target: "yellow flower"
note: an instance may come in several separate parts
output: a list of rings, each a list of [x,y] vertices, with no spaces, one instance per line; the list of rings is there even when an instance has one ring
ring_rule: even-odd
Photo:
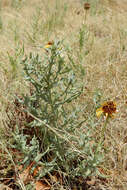
[[[50,41],[43,47],[46,48],[50,48],[54,43],[51,41]]]
[[[104,102],[101,107],[96,110],[96,114],[98,118],[99,117],[102,116],[100,115],[104,113],[106,116],[106,117],[110,116],[108,117],[113,117],[113,114],[116,113],[116,103],[112,101],[106,101],[108,102]]]

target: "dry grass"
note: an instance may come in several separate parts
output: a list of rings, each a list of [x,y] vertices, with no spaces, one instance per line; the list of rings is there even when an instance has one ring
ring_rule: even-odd
[[[12,101],[14,93],[22,93],[26,88],[26,84],[22,83],[21,68],[18,62],[18,58],[14,77],[12,73],[13,69],[9,62],[7,52],[11,55],[15,56],[15,51],[17,47],[21,47],[24,44],[26,54],[31,51],[38,52],[44,51],[38,46],[43,46],[48,41],[56,39],[65,39],[65,42],[71,46],[74,52],[77,49],[79,29],[82,27],[82,23],[87,24],[88,38],[84,45],[82,52],[82,64],[86,69],[86,75],[84,81],[84,87],[87,87],[87,92],[81,101],[85,101],[91,104],[94,104],[93,99],[94,94],[99,90],[102,94],[102,100],[108,99],[115,100],[118,106],[118,113],[115,119],[112,120],[107,130],[106,141],[105,143],[109,146],[110,152],[107,156],[107,161],[104,166],[111,177],[107,180],[107,188],[113,190],[127,190],[127,136],[126,132],[127,120],[127,42],[127,24],[126,20],[127,16],[127,9],[126,0],[117,1],[119,0],[103,0],[98,1],[96,8],[92,8],[97,13],[88,13],[85,20],[85,13],[83,7],[83,1],[73,0],[68,1],[66,0],[61,1],[35,0],[16,0],[3,0],[1,4],[0,15],[2,23],[0,31],[1,50],[0,51],[0,73],[1,77],[0,86],[0,104],[1,110],[0,117],[1,121],[7,117],[6,116],[5,111],[8,101]],[[1,129],[5,126],[1,123]],[[90,52],[85,56],[86,51]],[[94,1],[91,0],[91,6]],[[77,61],[76,56],[74,61]],[[102,124],[98,123],[99,127]]]

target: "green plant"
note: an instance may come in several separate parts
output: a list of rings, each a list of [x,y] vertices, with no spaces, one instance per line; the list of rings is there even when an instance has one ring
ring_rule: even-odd
[[[3,28],[3,24],[2,15],[1,13],[2,13],[1,9],[2,11],[1,5],[1,1],[0,3],[0,32],[1,32]]]
[[[3,22],[1,16],[0,17],[0,31],[2,31],[3,27]]]
[[[89,45],[87,45],[90,34],[88,30],[87,25],[83,24],[82,25],[79,31],[79,51],[78,56],[80,60],[80,62],[82,62],[84,55],[88,55],[89,51],[89,48],[87,46]],[[83,51],[84,49],[84,53]]]
[[[40,22],[41,14],[41,10],[38,6],[36,9],[36,12],[33,14],[32,19],[31,28],[32,26],[32,35],[30,35],[27,31],[27,33],[29,40],[33,42],[34,43],[35,43],[37,39],[40,32]]]
[[[10,75],[12,79],[15,79],[17,77],[18,71],[17,73],[18,69],[18,64],[21,60],[24,53],[24,47],[22,48],[19,47],[19,43],[15,49],[15,54],[13,56],[9,54],[11,53],[7,52],[8,53],[8,57],[11,68],[11,75]]]
[[[20,9],[23,1],[21,0],[11,0],[11,6],[16,9]]]
[[[34,133],[34,136],[29,135],[24,133],[22,129],[21,129],[14,133],[14,137],[15,141],[14,146],[18,148],[24,155],[23,163],[27,165],[31,162],[35,161],[37,165],[43,166],[43,170],[39,172],[39,178],[51,172],[61,172],[62,175],[70,179],[81,176],[85,178],[89,176],[96,175],[98,174],[98,167],[103,159],[103,149],[97,146],[96,138],[94,134],[96,130],[94,126],[88,124],[81,114],[82,110],[80,105],[76,104],[76,100],[81,94],[83,90],[82,85],[78,81],[71,62],[67,58],[65,50],[60,42],[56,42],[50,48],[46,49],[46,53],[42,56],[31,53],[22,62],[24,70],[24,76],[30,85],[30,93],[26,95],[23,95],[24,99],[19,101],[24,105],[24,111],[28,113],[33,119],[32,121],[26,124],[26,127],[31,129]]]
[[[56,34],[57,29],[61,29],[62,30],[65,25],[65,19],[68,8],[68,3],[63,2],[56,0],[55,1],[55,2],[52,8],[50,4],[49,6],[49,2],[48,4],[46,0],[43,5],[45,8],[47,15],[47,20],[45,21],[43,21],[43,25],[40,26],[41,30],[41,33],[45,34],[47,39],[49,39],[55,31]]]

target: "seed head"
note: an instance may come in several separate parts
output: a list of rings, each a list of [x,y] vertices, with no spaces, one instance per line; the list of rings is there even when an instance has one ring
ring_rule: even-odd
[[[84,3],[84,8],[85,10],[89,10],[90,8],[90,3]]]

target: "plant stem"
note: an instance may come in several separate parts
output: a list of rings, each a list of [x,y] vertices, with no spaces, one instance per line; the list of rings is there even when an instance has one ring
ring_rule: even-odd
[[[105,133],[107,124],[109,120],[109,116],[107,116],[105,121],[104,124],[103,128],[102,128],[100,141],[99,141],[97,149],[97,151],[100,146],[101,145],[102,145],[105,139]]]

